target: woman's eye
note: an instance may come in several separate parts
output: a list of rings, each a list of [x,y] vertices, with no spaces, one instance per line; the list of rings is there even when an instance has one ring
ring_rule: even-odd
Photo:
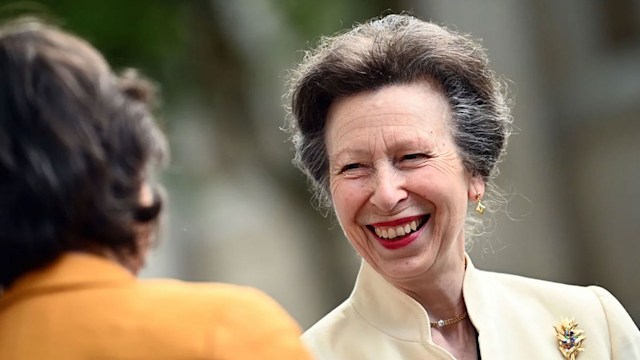
[[[353,164],[348,164],[342,167],[341,172],[342,173],[346,172],[347,171],[357,169],[362,167],[362,165],[358,163],[351,163]]]
[[[401,157],[401,161],[404,160],[411,160],[424,159],[428,157],[426,154],[420,153],[413,153],[415,154],[410,154],[404,155]]]

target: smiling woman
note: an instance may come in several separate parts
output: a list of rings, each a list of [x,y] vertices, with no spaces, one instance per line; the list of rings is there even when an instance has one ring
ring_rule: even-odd
[[[345,33],[324,39],[292,73],[290,130],[296,151],[295,163],[309,176],[321,205],[331,206],[349,242],[364,259],[351,297],[309,329],[302,337],[319,359],[561,359],[575,359],[580,352],[593,359],[640,359],[640,333],[620,303],[603,288],[566,285],[476,270],[465,250],[465,242],[469,240],[485,208],[484,202],[491,201],[491,185],[510,133],[511,117],[503,87],[489,67],[484,48],[468,37],[407,15],[391,15],[357,26]]]
[[[481,176],[470,176],[466,173],[447,124],[451,115],[446,99],[437,87],[425,80],[414,83],[387,86],[380,89],[358,93],[338,100],[329,109],[326,127],[326,146],[329,159],[331,195],[338,219],[352,245],[377,272],[405,288],[416,287],[411,282],[420,281],[422,274],[436,271],[446,264],[462,264],[464,256],[464,223],[468,201],[485,192]],[[449,272],[443,281],[462,284],[462,272]],[[465,310],[461,302],[454,312],[461,313]],[[426,306],[431,302],[427,300],[415,299]]]

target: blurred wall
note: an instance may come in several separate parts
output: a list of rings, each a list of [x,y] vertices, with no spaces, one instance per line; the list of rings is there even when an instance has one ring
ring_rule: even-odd
[[[477,267],[570,283],[603,285],[619,298],[638,323],[640,319],[640,281],[634,270],[640,251],[640,155],[640,1],[631,0],[510,1],[506,0],[378,1],[210,0],[163,2],[147,0],[9,2],[1,0],[0,15],[8,18],[19,6],[50,17],[93,42],[117,68],[135,66],[161,83],[164,102],[161,118],[170,138],[173,159],[161,177],[170,195],[169,209],[159,244],[142,276],[165,276],[204,281],[228,281],[259,287],[275,297],[306,328],[342,301],[350,292],[360,259],[346,242],[335,220],[324,218],[311,207],[305,179],[291,164],[292,152],[280,127],[284,124],[282,102],[285,74],[320,37],[384,13],[407,10],[423,18],[455,28],[484,40],[495,70],[510,79],[517,133],[512,137],[498,183],[511,197],[506,213],[494,214],[495,231],[477,241],[469,251]]]

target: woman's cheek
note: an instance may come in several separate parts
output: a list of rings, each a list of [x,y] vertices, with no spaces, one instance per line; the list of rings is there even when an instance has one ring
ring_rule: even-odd
[[[339,206],[346,201],[350,193],[348,180],[343,177],[336,177],[331,179],[330,186],[331,194],[334,206]]]

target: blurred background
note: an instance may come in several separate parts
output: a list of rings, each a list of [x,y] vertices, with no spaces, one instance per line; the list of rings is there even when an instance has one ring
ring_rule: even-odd
[[[517,130],[512,139],[497,182],[511,199],[505,212],[493,215],[494,231],[473,243],[470,253],[476,267],[580,285],[598,284],[612,292],[640,324],[640,50],[640,0],[540,0],[536,1],[390,0],[135,0],[56,0],[29,2],[0,0],[0,18],[28,12],[38,14],[91,41],[117,70],[132,65],[161,84],[163,105],[160,117],[172,145],[172,162],[159,178],[171,196],[160,243],[142,277],[174,277],[187,280],[231,282],[259,287],[278,300],[306,329],[349,295],[360,261],[331,216],[325,218],[312,208],[305,178],[291,164],[292,150],[281,128],[284,124],[283,98],[286,73],[323,34],[331,34],[376,16],[404,11],[472,35],[486,45],[495,70],[509,79]]]

